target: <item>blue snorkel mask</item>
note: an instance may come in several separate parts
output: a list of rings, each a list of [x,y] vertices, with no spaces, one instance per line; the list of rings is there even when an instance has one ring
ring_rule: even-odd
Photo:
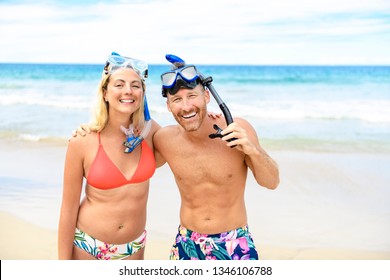
[[[173,70],[166,72],[161,75],[162,89],[162,93],[163,97],[167,97],[168,93],[172,95],[176,94],[180,88],[187,88],[191,89],[195,88],[198,84],[202,84],[202,86],[208,88],[211,93],[222,111],[228,126],[230,124],[234,121],[233,120],[231,113],[226,105],[220,97],[215,89],[212,84],[213,80],[211,76],[205,77],[200,73],[194,65],[186,65],[185,61],[180,58],[176,56],[171,54],[167,54],[166,58],[169,62],[173,64]],[[222,130],[218,125],[214,124],[213,128],[217,131],[214,133],[209,135],[210,139],[218,138],[222,138]],[[229,142],[235,140],[236,138],[228,140]]]
[[[173,70],[166,72],[161,75],[162,87],[162,93],[163,97],[167,97],[167,93],[173,95],[181,88],[187,88],[194,89],[198,84],[202,83],[201,79],[196,67],[193,65],[186,65],[184,61],[180,58],[173,55],[167,54],[166,59],[173,64]]]
[[[104,70],[105,75],[111,74],[117,70],[123,68],[129,68],[134,70],[140,77],[144,82],[148,75],[148,66],[146,62],[140,60],[127,57],[121,56],[117,53],[113,52],[108,58],[105,65]],[[149,132],[152,124],[146,96],[144,93],[144,115],[145,123],[144,127],[139,135],[136,137],[134,132],[135,128],[132,123],[129,128],[121,126],[121,130],[126,134],[126,141],[122,144],[126,147],[125,149],[125,153],[130,153],[145,139]]]

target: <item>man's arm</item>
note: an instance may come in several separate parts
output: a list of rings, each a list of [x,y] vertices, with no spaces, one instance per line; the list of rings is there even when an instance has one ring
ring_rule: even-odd
[[[157,130],[156,128],[155,131],[154,129],[152,138],[154,150],[154,155],[156,162],[156,164],[157,168],[162,166],[167,162],[159,151],[159,143],[161,143],[161,141],[164,141],[164,137],[161,134],[161,130],[162,130],[161,126],[156,123]]]
[[[277,163],[273,160],[261,146],[256,132],[249,122],[243,119],[236,119],[234,123],[230,124],[226,129],[222,131],[223,138],[221,139],[226,141],[233,138],[238,138],[235,140],[227,143],[228,146],[232,146],[237,145],[236,148],[245,154],[245,162],[250,169],[251,169],[258,184],[269,189],[275,189],[279,183],[279,171]]]
[[[86,136],[87,132],[89,134],[91,132],[90,125],[88,124],[81,124],[76,130],[72,131],[72,137],[77,137],[78,135],[82,136]]]

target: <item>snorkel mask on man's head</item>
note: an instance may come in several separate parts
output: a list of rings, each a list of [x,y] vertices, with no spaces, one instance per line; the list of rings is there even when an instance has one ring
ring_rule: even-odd
[[[173,70],[166,72],[161,75],[162,87],[162,96],[167,98],[167,93],[173,95],[177,93],[180,88],[187,88],[192,89],[201,84],[205,88],[209,90],[218,104],[224,115],[227,125],[231,124],[233,120],[231,113],[226,105],[220,97],[215,89],[212,84],[213,80],[211,76],[207,77],[203,76],[203,74],[199,72],[194,65],[186,65],[184,60],[176,56],[171,54],[167,54],[166,59],[173,64]],[[218,125],[214,124],[215,133],[209,135],[210,138],[221,138],[224,136],[221,134],[222,130]],[[233,141],[236,139],[234,138],[227,141]],[[230,147],[235,147],[235,145]]]
[[[166,72],[161,75],[162,89],[162,96],[167,98],[167,93],[173,95],[177,93],[181,88],[193,89],[199,84],[203,84],[202,78],[194,65],[186,65],[184,60],[174,55],[168,54],[167,53],[166,58],[169,62],[173,64],[173,70]]]

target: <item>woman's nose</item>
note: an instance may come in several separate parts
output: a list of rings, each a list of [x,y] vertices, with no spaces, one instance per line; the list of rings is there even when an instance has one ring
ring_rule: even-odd
[[[125,93],[131,93],[132,92],[132,88],[130,84],[126,84],[124,87],[125,91]]]

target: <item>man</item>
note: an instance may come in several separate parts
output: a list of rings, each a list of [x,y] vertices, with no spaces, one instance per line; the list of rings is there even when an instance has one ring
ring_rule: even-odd
[[[207,105],[210,100],[210,92],[203,84],[203,78],[199,74],[194,66],[186,66],[183,60],[175,69],[162,75],[163,89],[163,96],[167,98],[166,103],[168,109],[176,120],[177,124],[162,128],[155,133],[154,140],[156,160],[168,163],[174,175],[181,197],[180,222],[179,230],[171,251],[170,259],[258,259],[258,254],[248,229],[244,193],[246,183],[248,168],[251,170],[258,184],[269,189],[275,189],[279,183],[279,174],[277,164],[260,145],[256,132],[249,122],[241,118],[235,118],[233,123],[228,126],[223,118],[213,118],[207,115]],[[222,131],[223,139],[210,139],[209,135],[216,131],[212,128],[215,123],[220,127],[227,127]]]
[[[158,166],[168,163],[174,175],[181,197],[180,221],[179,230],[169,256],[171,260],[206,259],[232,260],[239,259],[258,259],[258,254],[248,228],[247,218],[244,197],[248,168],[251,170],[258,184],[269,189],[275,189],[279,183],[279,173],[277,164],[260,145],[256,132],[249,122],[241,118],[235,118],[233,123],[228,126],[223,118],[215,118],[213,114],[208,114],[207,105],[210,100],[210,92],[203,84],[203,80],[193,65],[187,65],[183,62],[176,64],[176,68],[161,75],[163,84],[162,89],[163,96],[167,98],[166,105],[178,124],[160,128],[154,135],[153,141],[156,161]],[[210,139],[209,135],[216,131],[212,128],[215,123],[220,127],[226,127],[222,132],[222,139]],[[79,128],[78,133],[85,136],[83,131]],[[88,132],[88,127],[82,126]]]

